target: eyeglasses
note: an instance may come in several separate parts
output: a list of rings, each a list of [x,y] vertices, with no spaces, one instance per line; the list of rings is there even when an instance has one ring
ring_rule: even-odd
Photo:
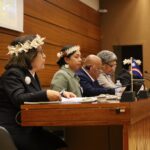
[[[105,63],[112,68],[117,66],[117,64],[113,64]]]

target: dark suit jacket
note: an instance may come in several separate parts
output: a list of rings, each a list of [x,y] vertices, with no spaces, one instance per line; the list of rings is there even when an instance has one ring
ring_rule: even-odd
[[[42,91],[40,85],[37,75],[35,75],[35,78],[32,76],[28,70],[24,70],[20,68],[14,67],[13,67],[9,69],[1,76],[0,81],[0,125],[7,125],[11,124],[15,125],[16,124],[15,117],[18,111],[20,111],[20,105],[24,103],[26,101],[32,102],[35,101],[48,101],[46,94],[46,91]],[[25,80],[26,77],[29,77],[31,79],[31,83],[29,84],[26,83]]]
[[[83,69],[82,69],[78,71],[77,74],[79,76],[80,80],[80,84],[83,89],[83,96],[88,96],[86,97],[92,96],[96,96],[100,94],[114,94],[115,92],[115,90],[114,89],[106,88],[103,87],[99,85],[98,81],[96,80],[93,82],[91,79]]]
[[[20,110],[20,105],[27,101],[31,102],[38,101],[48,101],[46,94],[46,91],[41,90],[40,84],[37,76],[36,74],[34,78],[28,70],[23,69],[16,67],[12,67],[5,71],[5,73],[1,76],[0,81],[0,125],[4,127],[8,130],[12,137],[16,145],[19,150],[42,150],[43,146],[47,149],[51,149],[53,150],[59,147],[66,146],[66,144],[61,140],[57,137],[45,131],[40,127],[23,127],[19,125],[16,121],[18,119],[17,115]],[[26,76],[27,77],[32,80],[29,84],[25,80]]]

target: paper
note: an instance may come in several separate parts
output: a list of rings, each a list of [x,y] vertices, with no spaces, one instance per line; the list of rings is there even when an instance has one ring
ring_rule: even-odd
[[[37,102],[24,102],[24,104],[54,104],[61,103],[61,101],[41,101]]]
[[[70,98],[66,98],[62,97],[61,103],[79,103],[92,102],[97,101],[97,97],[80,97]]]
[[[62,104],[60,103],[64,104],[77,103],[79,103],[92,102],[97,101],[97,97],[80,97],[70,98],[66,98],[62,97],[61,100],[62,101],[47,101],[43,102],[45,101],[37,102],[24,102],[24,104]]]

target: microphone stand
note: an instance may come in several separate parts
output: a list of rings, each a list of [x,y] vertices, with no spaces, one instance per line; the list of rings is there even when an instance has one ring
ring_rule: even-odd
[[[131,92],[133,92],[133,77],[132,66],[133,58],[132,57],[130,58],[131,62]]]

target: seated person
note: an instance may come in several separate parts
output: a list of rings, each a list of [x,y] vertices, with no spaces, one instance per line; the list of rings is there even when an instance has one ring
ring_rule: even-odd
[[[43,148],[48,150],[55,150],[59,148],[66,147],[66,143],[55,135],[45,130],[41,127],[24,127],[19,124],[20,118],[20,106],[26,102],[50,101],[60,100],[61,96],[59,92],[51,90],[42,90],[40,84],[38,77],[36,72],[44,68],[44,64],[45,62],[46,56],[41,46],[44,44],[44,38],[42,38],[38,35],[25,35],[27,36],[22,36],[15,39],[11,43],[8,47],[10,58],[7,63],[5,67],[5,71],[2,75],[0,79],[0,98],[1,96],[0,105],[0,126],[6,128],[10,134],[18,150],[43,150]],[[76,96],[72,93],[68,92],[63,92],[64,96],[69,97]]]
[[[77,73],[77,74],[80,78],[80,85],[82,86],[83,90],[83,96],[88,97],[92,96],[96,96],[100,94],[115,94],[115,90],[111,88],[105,88],[100,85],[99,84],[97,80],[98,77],[100,73],[102,64],[101,61],[101,60],[98,56],[94,55],[90,55],[85,59],[82,69],[80,69]]]
[[[79,82],[79,77],[74,73],[81,68],[81,63],[82,63],[80,50],[80,46],[76,45],[78,46],[74,45],[76,46],[67,46],[61,49],[61,50],[57,55],[59,59],[57,62],[58,66],[59,64],[60,69],[55,73],[51,82],[51,89],[55,90],[60,92],[60,91],[64,90],[72,92],[78,96],[78,97],[82,97],[81,90]]]
[[[102,71],[98,78],[98,80],[99,84],[103,86],[103,87],[114,88],[115,88],[115,84],[112,80],[112,76],[114,73],[116,68],[117,62],[116,64],[117,58],[117,56],[112,52],[107,50],[104,50],[100,51],[97,55],[100,59],[101,57],[102,63]]]
[[[117,80],[121,80],[120,81],[122,85],[122,86],[126,86],[126,91],[130,91],[131,89],[131,64],[130,62],[126,63],[125,59],[123,62],[123,67],[122,69],[119,73],[117,77]],[[140,87],[144,82],[143,77],[140,76],[140,78],[134,71],[132,72],[133,78],[133,90],[136,90],[136,87]]]
[[[131,84],[131,72],[130,74],[131,69],[131,65],[127,64],[123,65],[123,67],[121,71],[119,73],[116,79],[119,80],[120,80],[120,81],[122,85],[123,86],[127,86]]]

